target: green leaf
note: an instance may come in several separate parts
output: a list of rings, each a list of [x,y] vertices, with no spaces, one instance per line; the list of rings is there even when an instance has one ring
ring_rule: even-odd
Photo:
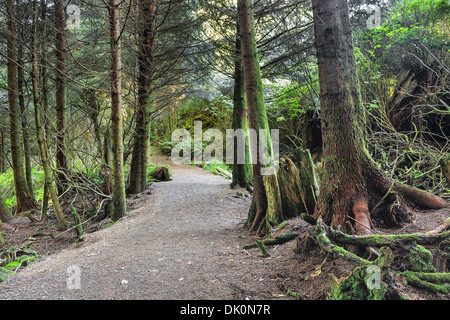
[[[12,262],[6,265],[4,268],[10,269],[12,270],[19,266],[20,266],[21,263],[16,261]]]

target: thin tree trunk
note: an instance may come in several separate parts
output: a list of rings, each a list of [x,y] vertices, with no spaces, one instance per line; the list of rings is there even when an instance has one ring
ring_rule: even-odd
[[[21,120],[23,141],[23,145],[25,165],[25,170],[27,185],[31,196],[34,198],[33,191],[32,174],[31,161],[28,131],[27,115],[27,109],[25,105],[24,92],[24,88],[25,81],[23,65],[23,46],[19,44],[18,55],[18,103],[21,116]]]
[[[45,179],[45,184],[47,185],[50,196],[52,200],[53,206],[57,219],[62,230],[67,229],[67,224],[64,217],[55,188],[53,186],[53,182],[51,177],[51,173],[48,156],[48,151],[42,129],[40,112],[41,104],[38,81],[39,74],[37,56],[37,32],[38,8],[35,0],[33,2],[33,22],[32,45],[32,72],[31,76],[32,80],[33,96],[35,111],[35,118],[36,132]]]
[[[111,167],[111,157],[112,153],[111,146],[112,142],[111,141],[111,131],[108,124],[108,126],[104,135],[104,141],[102,157],[102,171],[101,175],[103,179],[102,190],[105,195],[109,197],[112,193],[113,185],[110,167]],[[104,213],[105,213],[105,217],[112,213],[112,202],[108,200],[105,204],[105,208]]]
[[[59,172],[58,175],[58,193],[62,194],[66,188],[67,180],[67,173],[68,169],[65,151],[65,93],[66,89],[65,78],[66,68],[65,55],[66,47],[65,49],[64,20],[64,7],[63,0],[55,0],[54,4],[55,8],[55,28],[56,34],[55,38],[56,56],[56,87],[55,98],[57,118],[57,136],[56,164]]]
[[[243,61],[243,68],[250,127],[255,130],[260,135],[259,140],[263,138],[260,130],[266,130],[267,136],[267,157],[273,159],[271,142],[267,116],[264,101],[261,75],[257,51],[254,25],[253,8],[253,4],[251,0],[239,0],[239,10],[241,34],[241,45]],[[250,210],[247,223],[250,227],[250,231],[258,231],[258,233],[266,233],[270,227],[276,225],[281,222],[284,217],[283,215],[281,198],[276,174],[266,175],[262,175],[263,163],[260,152],[256,152],[256,161],[253,159],[253,183],[254,187],[253,198],[253,204]]]
[[[123,165],[123,154],[122,101],[121,76],[121,62],[120,29],[119,12],[120,14],[119,0],[109,0],[110,35],[112,87],[111,94],[111,111],[112,133],[112,141],[113,157],[112,161],[113,167],[113,188],[112,193],[113,211],[111,217],[113,221],[117,221],[126,214],[126,200]]]
[[[244,134],[244,152],[245,162],[244,164],[238,163],[238,153],[243,151],[238,149],[238,144],[234,142],[234,156],[232,170],[232,179],[231,188],[249,188],[252,182],[253,172],[250,145],[250,139],[248,135],[249,131],[248,112],[245,94],[244,77],[242,67],[241,42],[239,18],[237,20],[235,54],[234,88],[233,107],[233,120],[232,127],[234,131],[238,130],[242,130]]]
[[[33,198],[29,192],[24,169],[23,160],[22,144],[20,139],[21,125],[20,117],[17,106],[17,85],[16,48],[15,18],[13,0],[7,0],[8,24],[7,54],[8,58],[7,66],[8,80],[8,96],[9,104],[11,147],[12,167],[14,174],[14,179],[16,200],[17,204],[16,209],[16,214],[29,210],[35,206],[35,203]]]
[[[43,137],[48,137],[48,121],[46,120],[48,117],[48,79],[46,63],[47,59],[47,30],[45,22],[43,25],[43,35],[41,45],[41,57],[43,62],[41,66],[42,95],[42,106],[43,116],[41,119],[43,123]],[[49,188],[46,182],[44,182],[44,186],[42,199],[40,219],[46,219],[48,215],[49,195]],[[41,18],[44,22],[46,18],[47,1],[41,1]],[[48,142],[46,138],[44,141],[46,150],[49,150]]]
[[[5,173],[6,171],[6,165],[5,156],[6,158],[5,151],[5,145],[4,132],[0,130],[0,174]]]
[[[150,135],[150,119],[151,97],[151,85],[154,69],[154,43],[156,24],[156,11],[157,7],[156,0],[139,0],[140,11],[139,22],[140,33],[139,38],[138,77],[138,104],[136,112],[136,127],[130,172],[130,182],[127,192],[133,194],[143,192],[147,183],[147,169],[149,161]]]

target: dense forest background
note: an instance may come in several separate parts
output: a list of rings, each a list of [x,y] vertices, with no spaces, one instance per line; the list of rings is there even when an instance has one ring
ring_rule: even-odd
[[[51,220],[62,230],[72,230],[80,238],[89,224],[98,221],[116,221],[126,214],[126,194],[139,194],[161,169],[149,156],[149,148],[156,148],[169,156],[175,144],[172,140],[173,131],[182,127],[193,133],[195,121],[202,121],[203,130],[248,128],[247,111],[244,101],[240,30],[238,2],[230,0],[103,0],[28,0],[0,0],[0,217],[3,224],[23,214],[33,221]],[[357,74],[364,111],[368,153],[389,178],[446,199],[450,197],[450,4],[443,0],[380,1],[350,0],[348,2]],[[322,122],[319,75],[314,36],[314,24],[311,2],[302,0],[263,0],[253,4],[255,45],[258,55],[268,127],[279,130],[280,171],[280,190],[285,219],[306,212],[305,220],[313,215],[322,173]],[[209,163],[201,166],[215,173],[231,177],[230,183],[235,187],[251,191],[256,188],[249,165],[238,166],[221,163]],[[314,189],[309,197],[304,184],[300,199],[294,189],[299,182],[289,180],[293,165],[301,169],[306,161],[313,172],[307,183]],[[267,224],[274,225],[268,216],[263,225],[251,220],[248,227],[259,234],[267,233]],[[399,215],[382,215],[382,225],[400,226]]]

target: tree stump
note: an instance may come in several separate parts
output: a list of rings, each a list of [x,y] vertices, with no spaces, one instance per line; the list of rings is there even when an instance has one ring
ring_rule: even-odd
[[[160,182],[168,181],[172,180],[170,178],[169,169],[166,167],[159,167],[151,174],[150,174],[149,178],[152,180]]]

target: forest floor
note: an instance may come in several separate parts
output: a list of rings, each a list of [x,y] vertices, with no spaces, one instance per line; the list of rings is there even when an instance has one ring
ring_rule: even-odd
[[[172,181],[151,184],[144,193],[128,198],[129,214],[114,225],[106,226],[106,220],[88,228],[83,241],[77,242],[74,230],[60,235],[56,221],[32,222],[26,218],[19,218],[5,225],[6,246],[25,246],[43,256],[0,283],[0,299],[59,299],[170,300],[174,299],[189,300],[291,299],[320,300],[326,299],[330,288],[327,275],[332,272],[338,279],[348,275],[353,267],[343,260],[328,255],[315,245],[300,253],[295,251],[296,241],[269,248],[270,257],[263,258],[258,248],[245,250],[243,246],[254,243],[255,237],[249,234],[243,226],[251,201],[251,197],[239,195],[237,191],[229,189],[230,180],[212,174],[198,167],[173,165],[165,156],[153,154],[152,163],[168,164],[173,174]],[[415,212],[414,223],[407,224],[402,229],[382,230],[387,233],[408,233],[431,229],[450,215],[447,209],[431,212]],[[296,232],[305,234],[305,222],[298,218],[290,220],[284,228],[276,233]],[[448,299],[448,296],[431,294],[425,291],[410,288],[408,294],[411,299]],[[79,270],[80,288],[74,290],[68,284],[71,275],[67,270]]]

